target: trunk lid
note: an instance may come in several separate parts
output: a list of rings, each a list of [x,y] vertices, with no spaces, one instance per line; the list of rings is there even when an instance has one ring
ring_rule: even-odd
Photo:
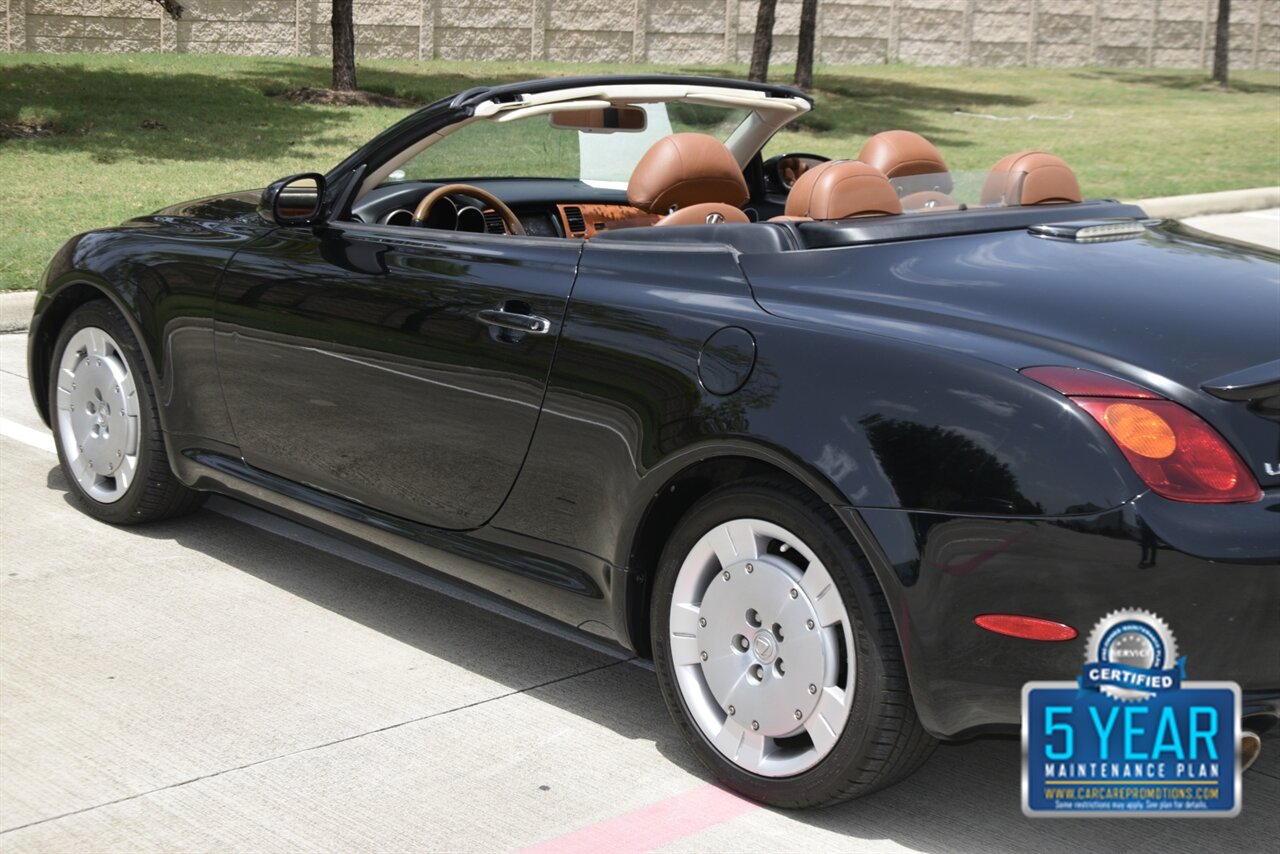
[[[1168,220],[1128,239],[1092,244],[1032,235],[1026,229],[766,255],[743,255],[741,261],[759,304],[773,314],[914,341],[1003,364],[1014,370],[1041,363],[1089,367],[1145,385],[1192,409],[1216,427],[1240,453],[1264,487],[1280,485],[1280,403],[1273,394],[1280,380],[1280,255],[1262,248],[1213,237]]]

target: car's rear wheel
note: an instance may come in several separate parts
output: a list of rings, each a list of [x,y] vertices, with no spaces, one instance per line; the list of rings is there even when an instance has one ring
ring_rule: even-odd
[[[63,472],[79,505],[92,516],[116,524],[149,522],[190,512],[199,506],[204,496],[180,484],[169,467],[149,378],[135,337],[115,305],[95,300],[76,309],[64,325],[55,344],[49,380],[49,395],[55,444]]]
[[[678,526],[666,547],[657,576],[651,623],[656,668],[669,711],[701,760],[727,785],[757,800],[785,807],[818,806],[863,795],[901,779],[922,764],[935,746],[915,717],[895,632],[884,597],[862,555],[826,505],[803,491],[769,481],[755,481],[716,490],[696,504]]]

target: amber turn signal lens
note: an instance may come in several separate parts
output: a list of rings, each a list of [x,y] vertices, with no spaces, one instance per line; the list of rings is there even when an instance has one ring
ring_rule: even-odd
[[[1112,403],[1103,410],[1103,422],[1108,431],[1122,447],[1147,458],[1164,459],[1175,452],[1177,444],[1173,430],[1166,421],[1146,407],[1127,403]]]

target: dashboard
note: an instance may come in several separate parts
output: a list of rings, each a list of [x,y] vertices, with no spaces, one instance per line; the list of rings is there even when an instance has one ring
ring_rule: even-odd
[[[548,179],[505,178],[501,179],[458,179],[492,194],[510,206],[528,235],[569,238],[588,238],[603,231],[636,226],[650,226],[660,218],[627,204],[625,189],[596,187],[574,179]],[[384,184],[369,192],[352,210],[352,217],[362,223],[412,227],[414,210],[427,193],[451,181],[403,181]],[[432,207],[424,227],[478,233],[507,234],[501,217],[481,200],[454,193],[443,198]]]

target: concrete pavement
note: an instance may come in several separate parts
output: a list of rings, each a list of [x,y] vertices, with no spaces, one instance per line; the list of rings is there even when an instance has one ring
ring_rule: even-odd
[[[0,292],[0,334],[14,332],[24,331],[28,328],[34,305],[35,291]]]
[[[1142,199],[1136,202],[1151,216],[1156,217],[1184,219],[1188,217],[1260,210],[1280,207],[1280,186],[1255,188]]]
[[[1186,224],[1201,230],[1264,246],[1274,251],[1280,252],[1280,207],[1260,210],[1222,214],[1213,214],[1188,217],[1183,220]]]
[[[192,517],[142,528],[114,528],[94,522],[71,507],[49,437],[27,398],[24,334],[0,335],[0,852],[231,850],[435,850],[786,851],[1140,851],[1269,850],[1280,833],[1280,742],[1268,737],[1259,763],[1245,777],[1243,816],[1223,821],[1028,820],[1018,811],[1019,747],[1015,739],[983,739],[942,747],[917,775],[888,791],[833,809],[799,814],[763,809],[712,788],[667,718],[651,671],[597,641],[437,578],[409,584],[410,568],[234,502],[217,498]]]

